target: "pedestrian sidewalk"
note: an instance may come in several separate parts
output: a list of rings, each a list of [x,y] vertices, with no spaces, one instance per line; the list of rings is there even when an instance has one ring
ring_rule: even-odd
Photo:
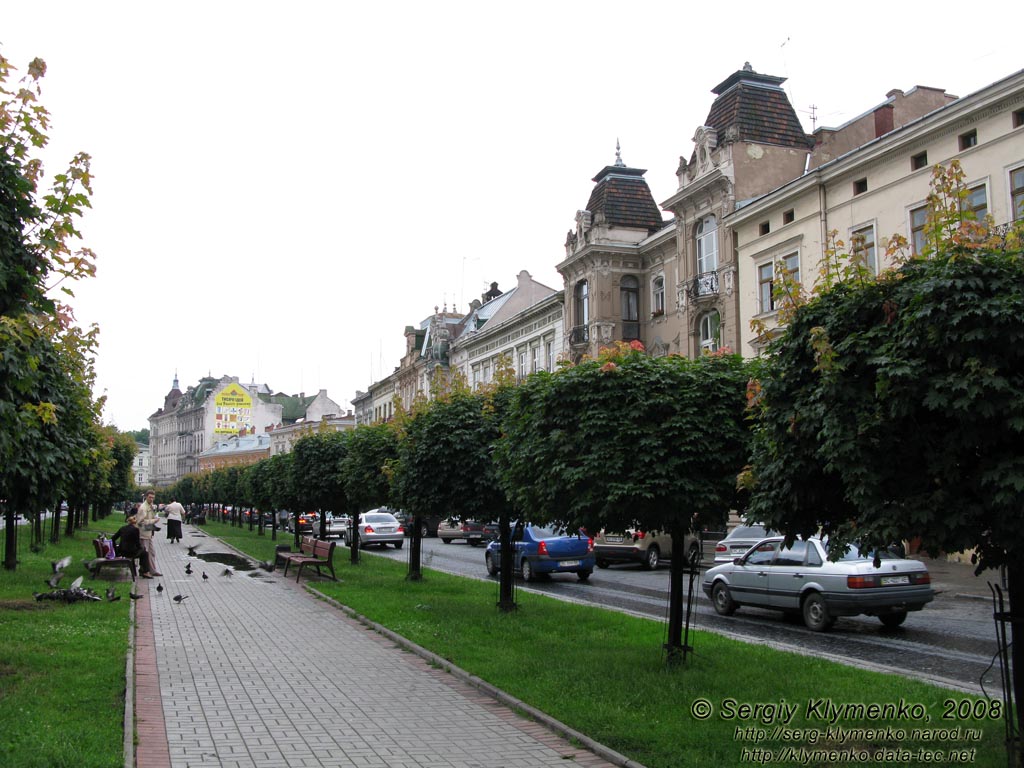
[[[933,558],[923,553],[908,556],[913,559],[919,559],[927,565],[932,582],[933,589],[938,593],[959,597],[991,600],[993,596],[988,583],[1002,585],[1000,573],[997,569],[987,569],[977,576],[974,573],[976,567],[968,562],[958,562],[943,558]],[[1004,596],[1006,591],[1004,586]]]
[[[164,576],[138,582],[138,590],[147,596],[135,602],[137,627],[134,669],[136,764],[139,768],[188,768],[194,766],[226,766],[232,768],[302,768],[357,766],[361,768],[539,768],[572,765],[595,768],[617,765],[640,767],[582,737],[578,740],[603,755],[575,746],[540,723],[525,719],[462,679],[406,650],[307,591],[293,579],[258,569],[224,575],[226,566],[187,556],[187,545],[197,546],[200,554],[232,553],[231,549],[199,528],[185,525],[183,541],[172,545],[160,534],[156,535],[157,568]],[[190,561],[193,574],[184,573]]]

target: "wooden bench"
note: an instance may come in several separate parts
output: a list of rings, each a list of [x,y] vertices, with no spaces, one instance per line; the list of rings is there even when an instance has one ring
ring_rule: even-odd
[[[323,576],[322,568],[328,569],[333,580],[337,581],[333,566],[333,557],[337,542],[317,539],[310,537],[302,537],[300,544],[300,552],[278,552],[277,557],[284,561],[285,565],[283,576],[287,576],[289,566],[294,564],[298,565],[296,580],[298,582],[304,567],[308,565],[316,568],[318,576]]]
[[[97,578],[103,567],[111,566],[123,568],[126,567],[130,570],[133,580],[137,580],[137,567],[134,559],[119,556],[112,558],[106,558],[101,541],[99,538],[91,540],[97,557],[89,563],[89,568],[92,578]]]

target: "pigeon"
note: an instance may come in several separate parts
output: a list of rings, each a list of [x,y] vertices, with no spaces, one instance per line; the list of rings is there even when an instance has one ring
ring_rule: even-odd
[[[140,599],[145,596],[142,594],[138,594],[130,592],[129,591],[129,596],[133,601],[136,600]]]
[[[56,571],[46,582],[51,588],[56,589],[59,583],[64,576],[65,575],[63,571]]]
[[[162,593],[164,590],[162,583],[158,583],[157,588],[156,588],[158,593]]]
[[[186,575],[192,575],[193,572],[191,567],[191,563],[187,563],[186,566],[185,571]]]
[[[116,589],[113,587],[109,587],[106,591],[106,596],[108,601],[111,602],[117,601],[121,599],[119,595],[116,594]]]
[[[176,603],[180,604],[189,596],[179,594],[173,597],[173,599]]]
[[[198,547],[197,545],[187,545],[188,549],[187,553],[189,557],[194,557],[197,555]]]
[[[257,565],[263,570],[269,572],[273,572],[276,568],[275,564],[269,561],[262,561]]]
[[[72,590],[80,589],[85,577],[79,576],[71,583],[70,588]]]
[[[100,601],[102,598],[91,590],[73,586],[71,588],[55,590],[45,593],[33,593],[35,600],[40,601],[46,600],[61,601],[70,604],[76,602],[85,600],[94,601]]]
[[[222,576],[232,576],[233,574],[232,570],[229,568],[225,568],[223,572],[222,571]]]
[[[202,573],[202,578],[205,582],[206,581],[210,578],[204,570]]]
[[[72,560],[71,556],[67,556],[57,561],[52,561],[51,566],[52,564],[53,573],[57,573],[63,571],[63,569],[70,565]]]

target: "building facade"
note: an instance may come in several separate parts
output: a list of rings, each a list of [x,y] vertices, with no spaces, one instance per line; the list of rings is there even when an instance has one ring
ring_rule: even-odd
[[[137,448],[135,457],[133,461],[132,471],[135,484],[138,488],[146,488],[150,482],[150,463],[151,457],[149,445],[137,442],[135,447]]]

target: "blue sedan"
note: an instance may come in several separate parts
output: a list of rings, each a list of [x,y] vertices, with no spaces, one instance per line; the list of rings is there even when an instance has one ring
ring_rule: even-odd
[[[528,582],[536,580],[541,574],[562,573],[575,573],[580,581],[584,581],[590,577],[595,566],[593,539],[582,533],[570,534],[552,529],[526,524],[514,539],[514,569]],[[500,541],[496,539],[488,544],[485,553],[486,569],[491,576],[497,575],[500,569]]]

